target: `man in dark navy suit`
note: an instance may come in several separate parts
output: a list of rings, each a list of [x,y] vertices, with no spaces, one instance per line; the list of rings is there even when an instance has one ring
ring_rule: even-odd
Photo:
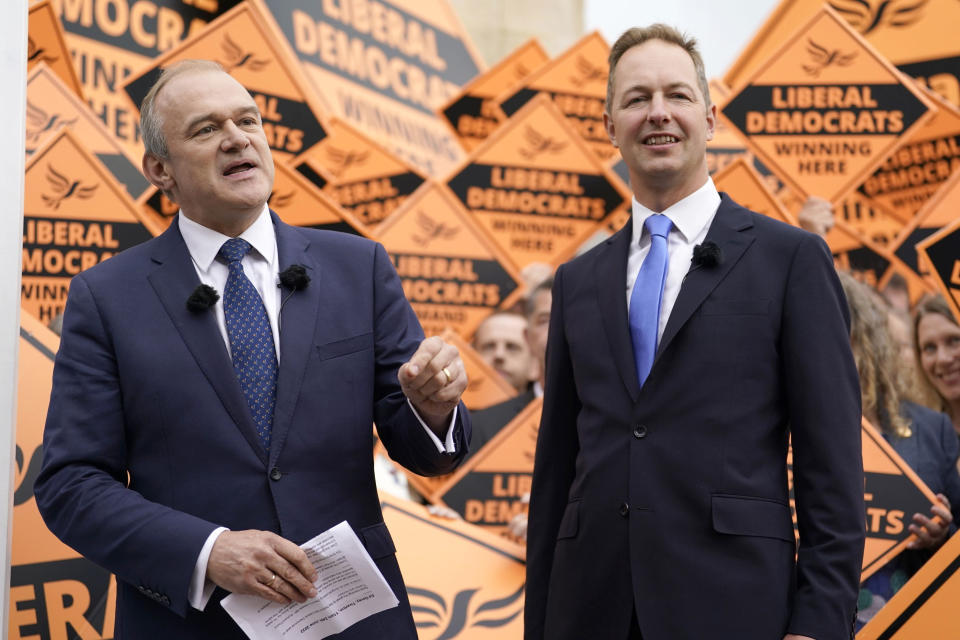
[[[836,640],[851,638],[865,533],[858,377],[849,346],[848,313],[828,249],[820,238],[744,209],[716,191],[707,171],[705,146],[715,130],[716,107],[710,103],[703,64],[693,40],[662,24],[625,32],[611,50],[605,125],[628,168],[634,197],[631,221],[608,241],[559,268],[555,278],[547,354],[544,407],[536,454],[529,519],[525,639],[532,640],[628,639],[661,640]],[[799,547],[795,544],[787,487],[786,454],[791,436]]]
[[[257,107],[249,92],[214,63],[186,60],[166,70],[143,102],[144,173],[181,208],[166,233],[74,277],[68,298],[44,438],[44,465],[35,486],[39,508],[51,530],[72,547],[117,575],[117,638],[199,640],[245,637],[218,603],[227,592],[254,594],[282,604],[314,595],[315,571],[298,545],[344,520],[353,527],[401,603],[338,634],[346,640],[417,639],[392,540],[382,519],[373,473],[373,422],[393,459],[422,475],[449,474],[465,455],[470,434],[469,416],[458,400],[467,382],[457,350],[438,338],[425,339],[383,246],[354,236],[287,226],[266,207],[275,171]]]

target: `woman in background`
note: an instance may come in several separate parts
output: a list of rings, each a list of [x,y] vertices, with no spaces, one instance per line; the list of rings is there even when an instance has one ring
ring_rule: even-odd
[[[907,549],[862,583],[858,607],[858,628],[864,625],[948,538],[956,529],[952,521],[960,516],[960,477],[956,465],[960,450],[960,443],[947,416],[906,400],[904,392],[907,386],[904,369],[888,330],[888,315],[877,293],[848,274],[840,272],[840,279],[851,312],[851,344],[860,377],[864,417],[875,426],[903,459],[936,495],[942,504],[931,506],[931,516],[915,513],[908,529],[917,536]]]
[[[945,299],[939,295],[925,297],[918,304],[914,312],[913,333],[919,367],[923,374],[923,379],[933,393],[928,394],[935,398],[933,406],[950,416],[955,430],[960,433],[960,329]]]

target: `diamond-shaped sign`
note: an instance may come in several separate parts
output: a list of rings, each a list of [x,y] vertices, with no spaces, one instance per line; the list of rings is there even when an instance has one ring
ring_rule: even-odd
[[[509,90],[497,100],[506,115],[511,117],[535,96],[541,93],[548,95],[567,119],[574,131],[578,133],[598,158],[605,161],[616,155],[616,149],[611,144],[602,120],[606,93],[609,47],[598,31],[585,36],[566,51],[531,74],[522,84],[522,88]]]
[[[929,87],[954,104],[960,106],[960,43],[956,36],[956,26],[960,20],[960,3],[935,0],[827,0],[826,4],[841,15],[849,25],[903,72]],[[731,86],[739,85],[760,66],[795,30],[796,26],[805,22],[824,6],[823,0],[781,0],[777,6],[724,76],[724,81]]]
[[[277,164],[273,188],[267,204],[288,224],[306,227],[344,232],[358,235],[369,236],[369,232],[363,224],[349,212],[340,207],[305,178],[293,169],[283,164]]]
[[[47,323],[63,310],[70,279],[76,274],[112,256],[122,250],[149,239],[151,235],[139,219],[134,203],[102,163],[86,149],[69,129],[64,128],[28,159],[25,169],[22,296],[22,306],[42,321]]]
[[[376,229],[376,236],[389,253],[403,284],[404,291],[427,335],[440,335],[449,327],[465,338],[471,336],[477,325],[496,308],[511,306],[522,294],[520,277],[486,232],[473,221],[470,215],[444,186],[430,181],[419,190],[389,219]]]
[[[327,127],[327,137],[293,160],[290,164],[369,228],[373,228],[394,212],[427,179],[418,170],[362,133],[350,124],[338,118],[330,118]]]
[[[919,243],[939,230],[953,223],[957,218],[960,199],[960,172],[955,172],[934,194],[903,229],[892,245],[892,250],[901,260],[921,276],[927,275],[929,266],[921,261],[915,248]]]
[[[82,99],[84,94],[67,46],[60,21],[50,0],[42,0],[31,5],[29,11],[27,66],[29,72],[41,63],[45,63],[60,79],[65,86],[76,96]]]
[[[890,155],[858,188],[858,192],[884,207],[903,222],[910,220],[923,205],[952,174],[960,171],[960,109],[931,93],[929,97],[939,111]]]
[[[862,427],[867,534],[865,544],[861,581],[866,579],[904,549],[913,536],[908,529],[914,513],[928,514],[932,504],[939,504],[939,500],[909,466],[902,459],[874,426],[864,419]]]
[[[875,170],[896,146],[932,115],[932,103],[829,8],[824,8],[749,76],[722,109],[722,115],[746,137],[749,146],[759,159],[794,190],[803,196],[816,195],[837,203]]]
[[[213,21],[202,31],[186,40],[128,78],[123,86],[136,110],[160,73],[161,69],[183,59],[207,59],[216,61],[251,93],[259,108],[267,141],[277,161],[283,162],[308,149],[327,136],[322,121],[323,110],[297,65],[265,24],[268,19],[254,3],[244,2]]]
[[[751,210],[792,225],[796,226],[796,219],[783,205],[771,191],[760,174],[756,171],[748,160],[741,156],[731,162],[712,177],[717,190],[726,192],[739,204]]]
[[[530,74],[548,61],[550,57],[535,38],[527,41],[504,58],[498,64],[472,80],[455,96],[437,110],[437,115],[449,124],[463,148],[469,152],[490,135],[505,120],[505,115],[494,100],[500,95],[517,88]]]
[[[960,318],[960,218],[955,218],[954,221],[916,245],[917,252],[924,256],[926,264],[930,265],[932,278],[950,305],[956,318]]]
[[[419,635],[422,639],[497,640],[522,637],[525,571],[523,548],[513,542],[460,520],[431,515],[423,505],[397,499],[380,492],[381,508],[397,550],[397,560],[402,571]]]
[[[448,179],[448,184],[460,201],[495,240],[500,248],[521,268],[535,262],[557,265],[569,258],[584,241],[594,233],[599,223],[630,199],[629,193],[618,179],[593,155],[547,96],[536,96],[471,154],[465,164]]]
[[[466,521],[498,532],[505,531],[510,520],[519,513],[526,513],[525,497],[530,491],[537,437],[542,409],[542,399],[535,399],[485,445],[462,465],[431,498],[442,502],[462,515]]]
[[[126,151],[106,129],[103,124],[82,100],[77,97],[45,63],[38,63],[29,73],[27,83],[26,128],[26,150],[28,155],[33,153],[40,144],[63,126],[68,126],[85,148],[93,153],[111,172],[120,183],[124,185],[131,197],[136,199],[149,188],[150,184],[142,174],[138,163],[128,156]]]

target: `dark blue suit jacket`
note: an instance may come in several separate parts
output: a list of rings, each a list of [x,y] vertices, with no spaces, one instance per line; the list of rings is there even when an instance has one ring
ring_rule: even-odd
[[[280,321],[280,365],[271,450],[263,450],[212,312],[191,313],[184,304],[199,281],[175,220],[165,233],[76,276],[70,287],[44,439],[44,464],[35,486],[38,506],[51,530],[76,550],[118,576],[117,638],[179,640],[245,637],[219,606],[220,589],[202,614],[187,602],[188,581],[203,543],[215,527],[270,530],[299,544],[345,519],[352,525],[400,599],[400,606],[363,621],[343,634],[344,639],[416,638],[390,535],[383,523],[373,475],[373,422],[393,458],[419,474],[448,474],[466,452],[470,419],[461,404],[455,435],[458,455],[440,454],[408,406],[397,381],[397,368],[411,356],[424,336],[383,247],[360,237],[288,226],[273,215],[281,270],[295,263],[306,267],[310,280],[307,289],[284,295]]]
[[[851,637],[865,530],[860,432],[860,390],[849,341],[847,308],[828,249],[819,238],[742,208],[725,195],[705,239],[721,246],[722,260],[717,266],[692,267],[686,276],[660,342],[653,369],[642,389],[638,385],[628,326],[625,279],[631,224],[597,247],[558,269],[555,281],[547,355],[544,406],[535,462],[529,520],[525,639],[534,640],[626,639],[634,609],[645,640],[701,640],[705,638],[779,640],[789,631],[825,640]],[[796,560],[786,473],[787,441],[792,433],[800,545]]]

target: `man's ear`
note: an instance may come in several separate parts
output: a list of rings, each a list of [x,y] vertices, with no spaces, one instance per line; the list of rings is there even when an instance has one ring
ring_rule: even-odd
[[[171,188],[175,185],[175,181],[169,172],[166,161],[151,153],[144,153],[142,160],[142,170],[146,178],[155,186],[165,193],[169,193]]]
[[[615,126],[612,118],[608,112],[604,109],[603,116],[603,121],[604,127],[611,142],[614,147],[618,149],[618,143],[616,139]]]
[[[715,132],[717,117],[717,108],[715,103],[712,103],[708,109],[706,114],[707,126],[707,133],[706,140],[708,141],[713,140]]]

